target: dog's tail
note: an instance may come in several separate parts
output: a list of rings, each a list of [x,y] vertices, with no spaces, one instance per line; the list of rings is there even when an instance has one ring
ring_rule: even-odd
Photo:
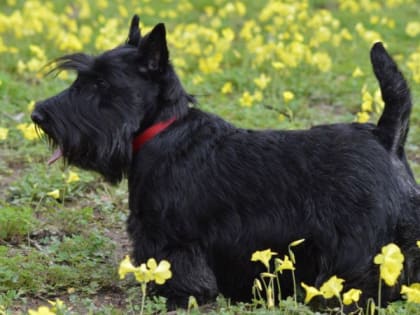
[[[373,69],[380,86],[383,100],[385,104],[384,110],[375,130],[375,134],[378,136],[379,140],[389,152],[397,155],[398,157],[403,158],[404,152],[404,146],[407,136],[409,128],[409,118],[412,106],[409,88],[402,74],[394,61],[387,52],[380,42],[374,44],[371,50],[371,61]]]

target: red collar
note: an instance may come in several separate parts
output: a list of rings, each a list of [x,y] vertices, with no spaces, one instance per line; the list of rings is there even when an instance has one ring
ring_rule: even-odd
[[[134,153],[138,152],[145,143],[153,138],[158,134],[163,131],[171,125],[176,119],[177,118],[173,117],[165,121],[157,123],[148,128],[134,138],[132,144],[133,153]]]

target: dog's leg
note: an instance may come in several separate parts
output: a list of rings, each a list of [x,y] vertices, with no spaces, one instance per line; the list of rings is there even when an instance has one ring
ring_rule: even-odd
[[[187,307],[189,297],[194,295],[199,305],[204,304],[215,300],[218,293],[218,289],[215,276],[209,266],[200,248],[194,248],[177,249],[168,254],[165,259],[171,262],[171,268],[174,276],[169,280],[165,286],[156,288],[158,294],[167,297],[167,305],[169,310],[179,307]]]
[[[419,227],[420,223],[420,187],[417,187],[413,194],[407,207],[411,211],[407,211],[405,215],[400,218],[397,229],[397,237],[396,242],[401,248],[405,257],[402,283],[407,284],[416,282],[420,282],[420,251],[417,245],[416,241],[420,241],[420,231]]]
[[[189,297],[194,296],[200,305],[215,299],[218,293],[218,288],[215,275],[208,265],[205,255],[199,246],[181,244],[178,246],[174,244],[169,245],[164,235],[160,235],[157,231],[151,235],[144,231],[141,223],[134,214],[129,216],[128,223],[128,232],[133,242],[133,256],[134,260],[138,265],[145,262],[152,257],[159,261],[165,259],[171,263],[172,278],[167,281],[162,287],[157,285],[154,289],[157,294],[167,298],[168,309],[171,310],[177,307],[187,307]]]

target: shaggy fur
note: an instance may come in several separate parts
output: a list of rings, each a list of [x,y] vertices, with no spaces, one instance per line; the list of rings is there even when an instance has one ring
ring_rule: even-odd
[[[379,42],[370,50],[373,68],[381,87],[385,108],[378,125],[353,123],[325,125],[299,131],[248,130],[237,128],[219,117],[190,106],[195,99],[185,92],[170,62],[163,24],[158,24],[148,35],[141,36],[136,15],[132,20],[127,43],[97,56],[81,54],[67,55],[57,60],[58,69],[76,70],[78,76],[74,83],[61,93],[37,104],[31,118],[47,135],[57,149],[52,162],[62,155],[68,163],[99,172],[113,184],[128,176],[130,214],[128,220],[128,232],[133,243],[133,256],[137,264],[150,258],[166,259],[172,263],[173,277],[157,292],[167,297],[170,306],[185,306],[189,296],[194,295],[200,303],[213,300],[219,292],[234,300],[250,300],[253,280],[263,269],[262,264],[249,261],[253,251],[270,248],[283,255],[292,241],[305,237],[305,242],[296,248],[297,281],[317,286],[333,275],[344,278],[346,288],[356,287],[362,290],[364,299],[377,296],[378,267],[373,264],[373,258],[386,243],[394,242],[401,246],[407,256],[404,281],[419,281],[418,262],[414,240],[420,239],[420,192],[404,153],[404,145],[408,131],[411,102],[407,84],[391,58]],[[134,153],[132,149],[133,138],[147,128],[175,116],[175,122]],[[388,301],[399,297],[399,288],[384,290],[383,300]],[[282,281],[282,296],[293,293],[291,281],[286,276]]]

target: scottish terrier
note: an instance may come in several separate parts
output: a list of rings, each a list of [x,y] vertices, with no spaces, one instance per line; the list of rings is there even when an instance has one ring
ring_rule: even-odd
[[[97,56],[78,53],[64,56],[56,60],[57,70],[75,70],[78,76],[70,87],[57,95],[37,103],[31,117],[56,149],[49,164],[62,157],[70,164],[98,172],[111,183],[117,183],[124,177],[128,177],[130,213],[127,228],[133,244],[133,256],[138,265],[150,257],[169,260],[172,265],[173,277],[157,293],[167,297],[170,307],[185,306],[189,296],[195,296],[199,303],[211,301],[220,293],[236,301],[250,300],[253,281],[263,270],[263,265],[249,261],[254,251],[269,248],[281,254],[286,253],[289,242],[304,238],[305,242],[296,248],[296,281],[318,286],[331,276],[336,275],[345,279],[345,287],[362,289],[364,299],[377,296],[378,271],[372,260],[384,245],[393,242],[400,245],[406,255],[404,281],[420,280],[415,241],[420,238],[420,192],[406,158],[404,146],[409,128],[411,101],[408,87],[397,66],[380,43],[376,43],[371,50],[371,61],[382,92],[385,108],[377,125],[355,123],[322,125],[306,130],[281,131],[269,130],[248,130],[237,128],[221,118],[193,107],[195,99],[185,91],[170,62],[164,24],[158,24],[146,35],[141,35],[138,16],[133,16],[126,43]],[[283,297],[293,293],[291,280],[286,277],[281,282]],[[398,287],[383,291],[383,300],[389,301],[399,297]]]

